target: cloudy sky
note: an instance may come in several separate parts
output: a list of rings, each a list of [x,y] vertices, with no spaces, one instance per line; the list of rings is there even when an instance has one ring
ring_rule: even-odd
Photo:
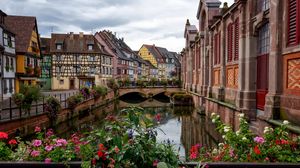
[[[50,37],[51,32],[58,33],[78,32],[93,33],[100,30],[107,29],[116,32],[118,37],[123,37],[129,46],[134,50],[138,50],[142,44],[155,44],[159,46],[165,47],[170,50],[179,52],[184,46],[183,32],[186,20],[188,17],[192,23],[197,25],[196,14],[199,0],[0,0],[0,9],[10,15],[25,15],[36,16],[38,20],[38,28],[41,36]],[[233,0],[227,0],[230,5]],[[223,2],[226,0],[220,0]]]

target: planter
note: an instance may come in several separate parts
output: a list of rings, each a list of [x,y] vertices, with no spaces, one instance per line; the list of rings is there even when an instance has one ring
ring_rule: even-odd
[[[293,168],[300,167],[300,164],[296,163],[253,163],[241,162],[237,163],[231,162],[213,162],[211,163],[202,163],[201,162],[200,167],[206,167],[206,166],[210,168],[248,168],[274,168],[272,167],[281,168]],[[199,167],[199,163],[195,162],[188,162],[186,163],[180,164],[180,166],[183,166],[187,168],[194,168]]]
[[[14,168],[18,167],[27,168],[68,168],[81,168],[81,163],[83,162],[70,162],[66,164],[64,163],[53,163],[35,162],[0,162],[0,167],[3,168]]]

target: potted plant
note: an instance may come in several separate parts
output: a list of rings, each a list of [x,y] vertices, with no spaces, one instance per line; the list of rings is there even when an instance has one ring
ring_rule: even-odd
[[[9,66],[5,66],[6,73],[7,72],[9,72],[10,68]]]
[[[26,74],[29,75],[33,75],[33,69],[32,64],[28,64],[27,67],[25,67]]]

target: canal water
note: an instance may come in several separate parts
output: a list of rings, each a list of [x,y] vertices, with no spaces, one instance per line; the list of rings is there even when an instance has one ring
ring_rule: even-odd
[[[60,126],[57,131],[61,131],[61,134],[65,134],[67,131],[70,134],[75,131],[85,130],[97,127],[101,127],[101,120],[103,120],[107,114],[113,113],[117,115],[121,109],[132,106],[136,106],[143,107],[147,116],[155,118],[153,117],[158,114],[162,117],[159,124],[158,135],[158,141],[167,143],[169,142],[174,145],[174,150],[178,151],[180,155],[181,160],[185,160],[186,157],[188,157],[191,146],[196,144],[200,144],[207,147],[215,147],[221,138],[219,134],[215,131],[215,127],[209,118],[205,116],[199,114],[194,107],[173,107],[169,102],[169,98],[162,96],[155,97],[152,99],[147,99],[132,95],[129,97],[122,97],[117,101],[106,106],[93,111],[89,113],[84,113],[77,118],[68,122],[65,126]],[[62,128],[68,129],[62,132]]]

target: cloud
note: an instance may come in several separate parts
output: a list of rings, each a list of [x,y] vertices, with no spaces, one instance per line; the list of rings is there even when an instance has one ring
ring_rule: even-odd
[[[36,16],[38,20],[39,31],[42,36],[50,36],[51,32],[64,33],[73,32],[77,33],[80,31],[88,33],[106,29],[117,32],[119,37],[124,37],[126,42],[135,50],[138,50],[142,44],[146,43],[159,45],[173,51],[180,51],[184,46],[183,32],[186,20],[188,17],[192,24],[197,25],[196,14],[199,0],[87,0],[1,0],[0,3],[1,9],[9,15],[25,15]],[[228,1],[230,5],[233,2]]]

